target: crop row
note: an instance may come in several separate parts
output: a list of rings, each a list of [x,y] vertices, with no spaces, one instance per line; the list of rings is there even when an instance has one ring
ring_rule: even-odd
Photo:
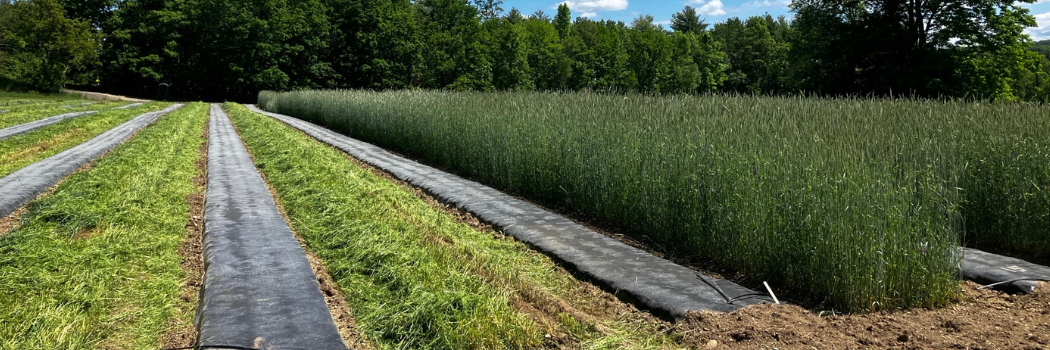
[[[1045,107],[1017,104],[983,104],[927,101],[744,97],[659,97],[542,93],[502,93],[309,91],[260,94],[260,105],[267,110],[299,117],[429,162],[500,188],[566,210],[577,211],[679,251],[830,302],[841,309],[861,310],[944,305],[958,290],[958,246],[965,244],[993,250],[1020,251],[1038,255],[1050,252],[1050,144]]]

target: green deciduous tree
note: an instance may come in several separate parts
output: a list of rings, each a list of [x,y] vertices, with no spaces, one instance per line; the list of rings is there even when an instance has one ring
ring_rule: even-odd
[[[492,67],[486,54],[487,50],[484,41],[484,36],[476,9],[464,0],[427,0],[418,4],[421,25],[424,35],[422,48],[423,56],[420,86],[427,88],[448,88],[462,90],[488,90],[492,88]]]
[[[501,90],[530,90],[534,88],[531,69],[529,64],[530,40],[524,23],[514,23],[507,19],[485,21],[484,25],[489,42],[489,47],[492,66],[492,83],[495,88]]]
[[[0,57],[0,72],[5,72],[11,78],[41,92],[56,92],[66,83],[76,78],[80,78],[80,83],[86,82],[84,76],[76,77],[75,74],[93,68],[97,65],[100,40],[100,35],[93,31],[88,22],[66,18],[65,11],[56,0],[26,0],[1,4],[0,16],[4,20],[0,27],[0,51],[4,52]]]
[[[567,4],[563,3],[558,6],[556,15],[553,20],[553,23],[560,37],[564,39],[568,36],[572,24],[571,11]]]
[[[1034,25],[1034,19],[1016,1],[982,0],[875,0],[855,1],[833,0],[797,0],[791,5],[796,13],[795,25],[798,29],[798,41],[793,47],[795,69],[804,89],[827,93],[915,94],[921,96],[965,96],[999,99],[1013,99],[1010,71],[1020,70],[1023,63],[1021,46],[1027,45],[1021,33],[1024,27]]]
[[[504,0],[473,0],[474,5],[478,10],[478,14],[482,20],[487,20],[498,19],[501,15],[503,11],[502,5]]]
[[[412,86],[416,81],[421,58],[419,51],[420,47],[419,27],[415,10],[409,0],[329,0],[333,30],[330,44],[331,54],[330,59],[337,74],[338,86],[347,88],[398,89]]]

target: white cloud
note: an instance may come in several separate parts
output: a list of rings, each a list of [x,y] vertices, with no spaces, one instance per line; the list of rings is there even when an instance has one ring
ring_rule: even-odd
[[[751,1],[743,4],[742,7],[785,7],[790,5],[790,0],[757,0]],[[1050,1],[1050,0],[1040,0],[1043,1]]]
[[[571,10],[585,13],[581,16],[587,17],[586,15],[591,14],[593,17],[599,11],[618,11],[626,9],[628,6],[628,0],[568,0],[558,4],[566,4]]]
[[[1026,29],[1025,32],[1031,36],[1033,40],[1043,40],[1050,39],[1050,12],[1043,13],[1034,15],[1035,19],[1037,23],[1037,27],[1031,28]]]
[[[580,13],[579,17],[589,18],[596,17],[598,13],[594,12],[585,12],[581,14]]]
[[[711,0],[707,1],[703,0],[692,0],[688,3],[696,6],[696,10],[699,14],[709,16],[718,16],[727,14],[724,5],[721,0]]]

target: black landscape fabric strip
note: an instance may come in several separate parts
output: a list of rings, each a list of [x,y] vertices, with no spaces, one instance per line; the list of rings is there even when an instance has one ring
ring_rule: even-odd
[[[0,218],[9,215],[19,207],[32,199],[84,165],[124,142],[136,132],[154,121],[161,116],[179,108],[182,104],[176,104],[162,110],[141,115],[101,134],[81,144],[50,157],[20,169],[0,179]]]
[[[508,234],[565,263],[593,280],[629,297],[655,313],[679,319],[688,311],[707,310],[730,312],[751,304],[772,302],[771,298],[729,281],[703,276],[695,271],[608,237],[561,216],[483,185],[392,154],[378,147],[292,117],[263,111],[254,106],[247,106],[253,111],[275,118],[394,176],[429,193],[439,200],[471,213]]]
[[[97,111],[85,111],[83,112],[79,112],[69,113],[53,116],[38,120],[5,128],[0,130],[0,140],[48,126],[65,120],[81,116],[97,113]]]
[[[991,253],[969,248],[964,248],[962,267],[963,278],[982,284],[992,284],[1006,282],[994,287],[1007,292],[1028,294],[1033,292],[1037,286],[1037,281],[1045,281],[1050,280],[1050,267],[1036,264],[1023,260]]]
[[[347,349],[330,314],[305,254],[278,210],[263,179],[259,174],[228,118],[219,105],[211,105],[209,124],[208,183],[205,201],[205,226],[203,237],[205,271],[200,302],[195,322],[199,331],[198,345],[203,348],[227,346],[273,350],[308,349],[314,350]]]

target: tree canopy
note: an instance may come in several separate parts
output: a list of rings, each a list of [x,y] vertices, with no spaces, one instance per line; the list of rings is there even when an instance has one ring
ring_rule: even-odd
[[[175,95],[186,98],[252,100],[258,91],[326,88],[502,90],[581,90],[664,94],[722,92],[752,94],[891,95],[1046,101],[1050,92],[1050,41],[1033,43],[1023,29],[1035,25],[1034,18],[1014,0],[795,0],[792,4],[793,17],[751,16],[710,24],[690,5],[673,15],[667,29],[656,23],[652,16],[642,15],[630,23],[574,18],[568,4],[560,4],[553,16],[540,11],[527,16],[516,9],[504,9],[502,0],[301,0],[0,0],[0,74],[43,90],[54,90],[63,84],[99,81],[97,88],[125,94],[149,95],[159,83],[169,83]]]

